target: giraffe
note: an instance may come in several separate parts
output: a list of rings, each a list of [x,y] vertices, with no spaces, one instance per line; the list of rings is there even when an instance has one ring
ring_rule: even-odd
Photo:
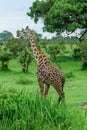
[[[34,34],[33,31],[31,31],[27,26],[26,28],[21,30],[20,32],[19,30],[18,36],[21,37],[28,38],[30,41],[31,48],[33,52],[34,57],[37,63],[37,76],[40,89],[40,92],[42,96],[47,97],[48,97],[48,93],[50,86],[51,85],[52,85],[58,94],[59,96],[59,101],[58,99],[59,104],[61,100],[62,101],[64,99],[65,95],[63,90],[65,81],[65,78],[63,73],[60,69],[55,67],[50,61],[48,57],[48,56],[43,53],[38,45]],[[45,84],[45,88],[44,86]]]

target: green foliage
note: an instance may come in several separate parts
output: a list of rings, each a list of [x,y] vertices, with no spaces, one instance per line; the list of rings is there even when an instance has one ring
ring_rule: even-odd
[[[10,49],[5,48],[7,47],[3,45],[0,49],[0,55],[1,69],[3,70],[7,70],[8,68],[8,64],[11,59],[12,59],[12,53],[8,50]]]
[[[53,5],[55,0],[43,1],[35,0],[37,1],[33,2],[33,7],[30,7],[31,12],[30,13],[26,13],[33,18],[34,16],[34,20],[36,23],[39,19],[38,18],[42,16],[43,17],[46,15],[50,8],[51,6],[52,8],[52,4]],[[35,9],[36,7],[36,11]],[[46,6],[47,5],[49,6]]]
[[[6,62],[10,60],[11,60],[12,56],[12,53],[8,51],[6,52],[4,52],[4,51],[0,53],[0,61]]]
[[[62,35],[58,35],[54,37],[53,37],[50,39],[45,39],[46,41],[50,43],[55,43],[63,45],[61,44],[67,44],[71,46],[74,44],[78,45],[80,43],[78,38],[77,38],[73,36],[69,37],[70,36],[64,37]]]
[[[71,56],[72,54],[72,50],[69,45],[66,45],[66,47],[63,54]]]
[[[22,66],[23,73],[24,72],[28,72],[28,67],[30,63],[32,60],[32,53],[30,48],[27,42],[23,43],[22,44],[22,45],[20,49],[19,53],[17,53],[18,55],[19,61]]]
[[[7,49],[8,47],[10,51],[11,52],[13,53],[13,57],[16,58],[18,56],[18,52],[22,50],[23,46],[22,45],[21,39],[15,38],[11,39],[6,42]]]
[[[21,43],[20,39],[12,38],[8,40],[3,42],[0,42],[0,54],[1,68],[3,70],[7,70],[8,69],[8,65],[9,61],[13,58],[16,58],[17,56],[17,54],[21,45]]]
[[[20,63],[22,66],[22,68],[23,72],[27,72],[28,71],[28,67],[32,59],[30,47],[28,43],[28,41],[23,41],[23,39],[19,38],[15,38],[11,39],[4,43],[6,47],[7,48],[8,48],[10,53],[12,53],[13,58],[18,58]]]
[[[80,47],[81,49],[81,55],[82,65],[82,69],[84,69],[82,70],[87,69],[87,37],[85,36],[82,42]]]
[[[43,19],[44,23],[44,28],[42,28],[46,31],[51,32],[55,32],[60,33],[66,30],[73,32],[75,29],[80,28],[86,28],[87,30],[87,3],[86,1],[72,0],[74,1],[62,0],[43,0],[45,1],[41,0],[38,0],[34,1],[28,13],[29,16],[34,19],[35,23],[36,22],[41,18]]]
[[[7,31],[4,31],[0,33],[0,41],[6,41],[13,38],[13,34],[12,33]]]
[[[57,63],[57,56],[60,52],[60,49],[59,45],[55,44],[49,44],[47,47],[47,51],[49,55],[53,58],[56,63]]]
[[[80,59],[81,57],[81,49],[78,47],[77,47],[73,49],[73,55],[72,56],[76,59]]]

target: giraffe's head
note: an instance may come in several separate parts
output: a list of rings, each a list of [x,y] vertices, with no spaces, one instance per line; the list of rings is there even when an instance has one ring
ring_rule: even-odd
[[[17,33],[17,37],[21,37],[25,39],[29,39],[30,35],[30,30],[28,26],[26,28],[21,30],[22,31],[18,30]]]

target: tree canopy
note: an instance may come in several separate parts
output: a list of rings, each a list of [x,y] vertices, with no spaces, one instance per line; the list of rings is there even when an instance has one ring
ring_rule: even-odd
[[[34,18],[35,23],[37,23],[39,19],[42,19],[44,23],[43,31],[44,29],[44,31],[53,32],[61,33],[66,30],[70,32],[74,32],[77,28],[83,29],[84,27],[86,33],[87,31],[87,1],[85,0],[35,0],[30,8],[29,12],[27,13],[29,17],[30,16],[33,20]]]
[[[6,41],[13,38],[13,34],[11,32],[7,31],[4,31],[0,33],[0,41]]]

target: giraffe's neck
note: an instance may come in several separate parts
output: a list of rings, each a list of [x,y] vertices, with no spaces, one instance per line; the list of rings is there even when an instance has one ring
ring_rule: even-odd
[[[36,39],[33,33],[30,33],[30,40],[31,48],[33,52],[33,54],[38,65],[40,66],[40,64],[46,62],[48,60],[49,61],[48,57],[42,52],[38,45],[36,41]]]

